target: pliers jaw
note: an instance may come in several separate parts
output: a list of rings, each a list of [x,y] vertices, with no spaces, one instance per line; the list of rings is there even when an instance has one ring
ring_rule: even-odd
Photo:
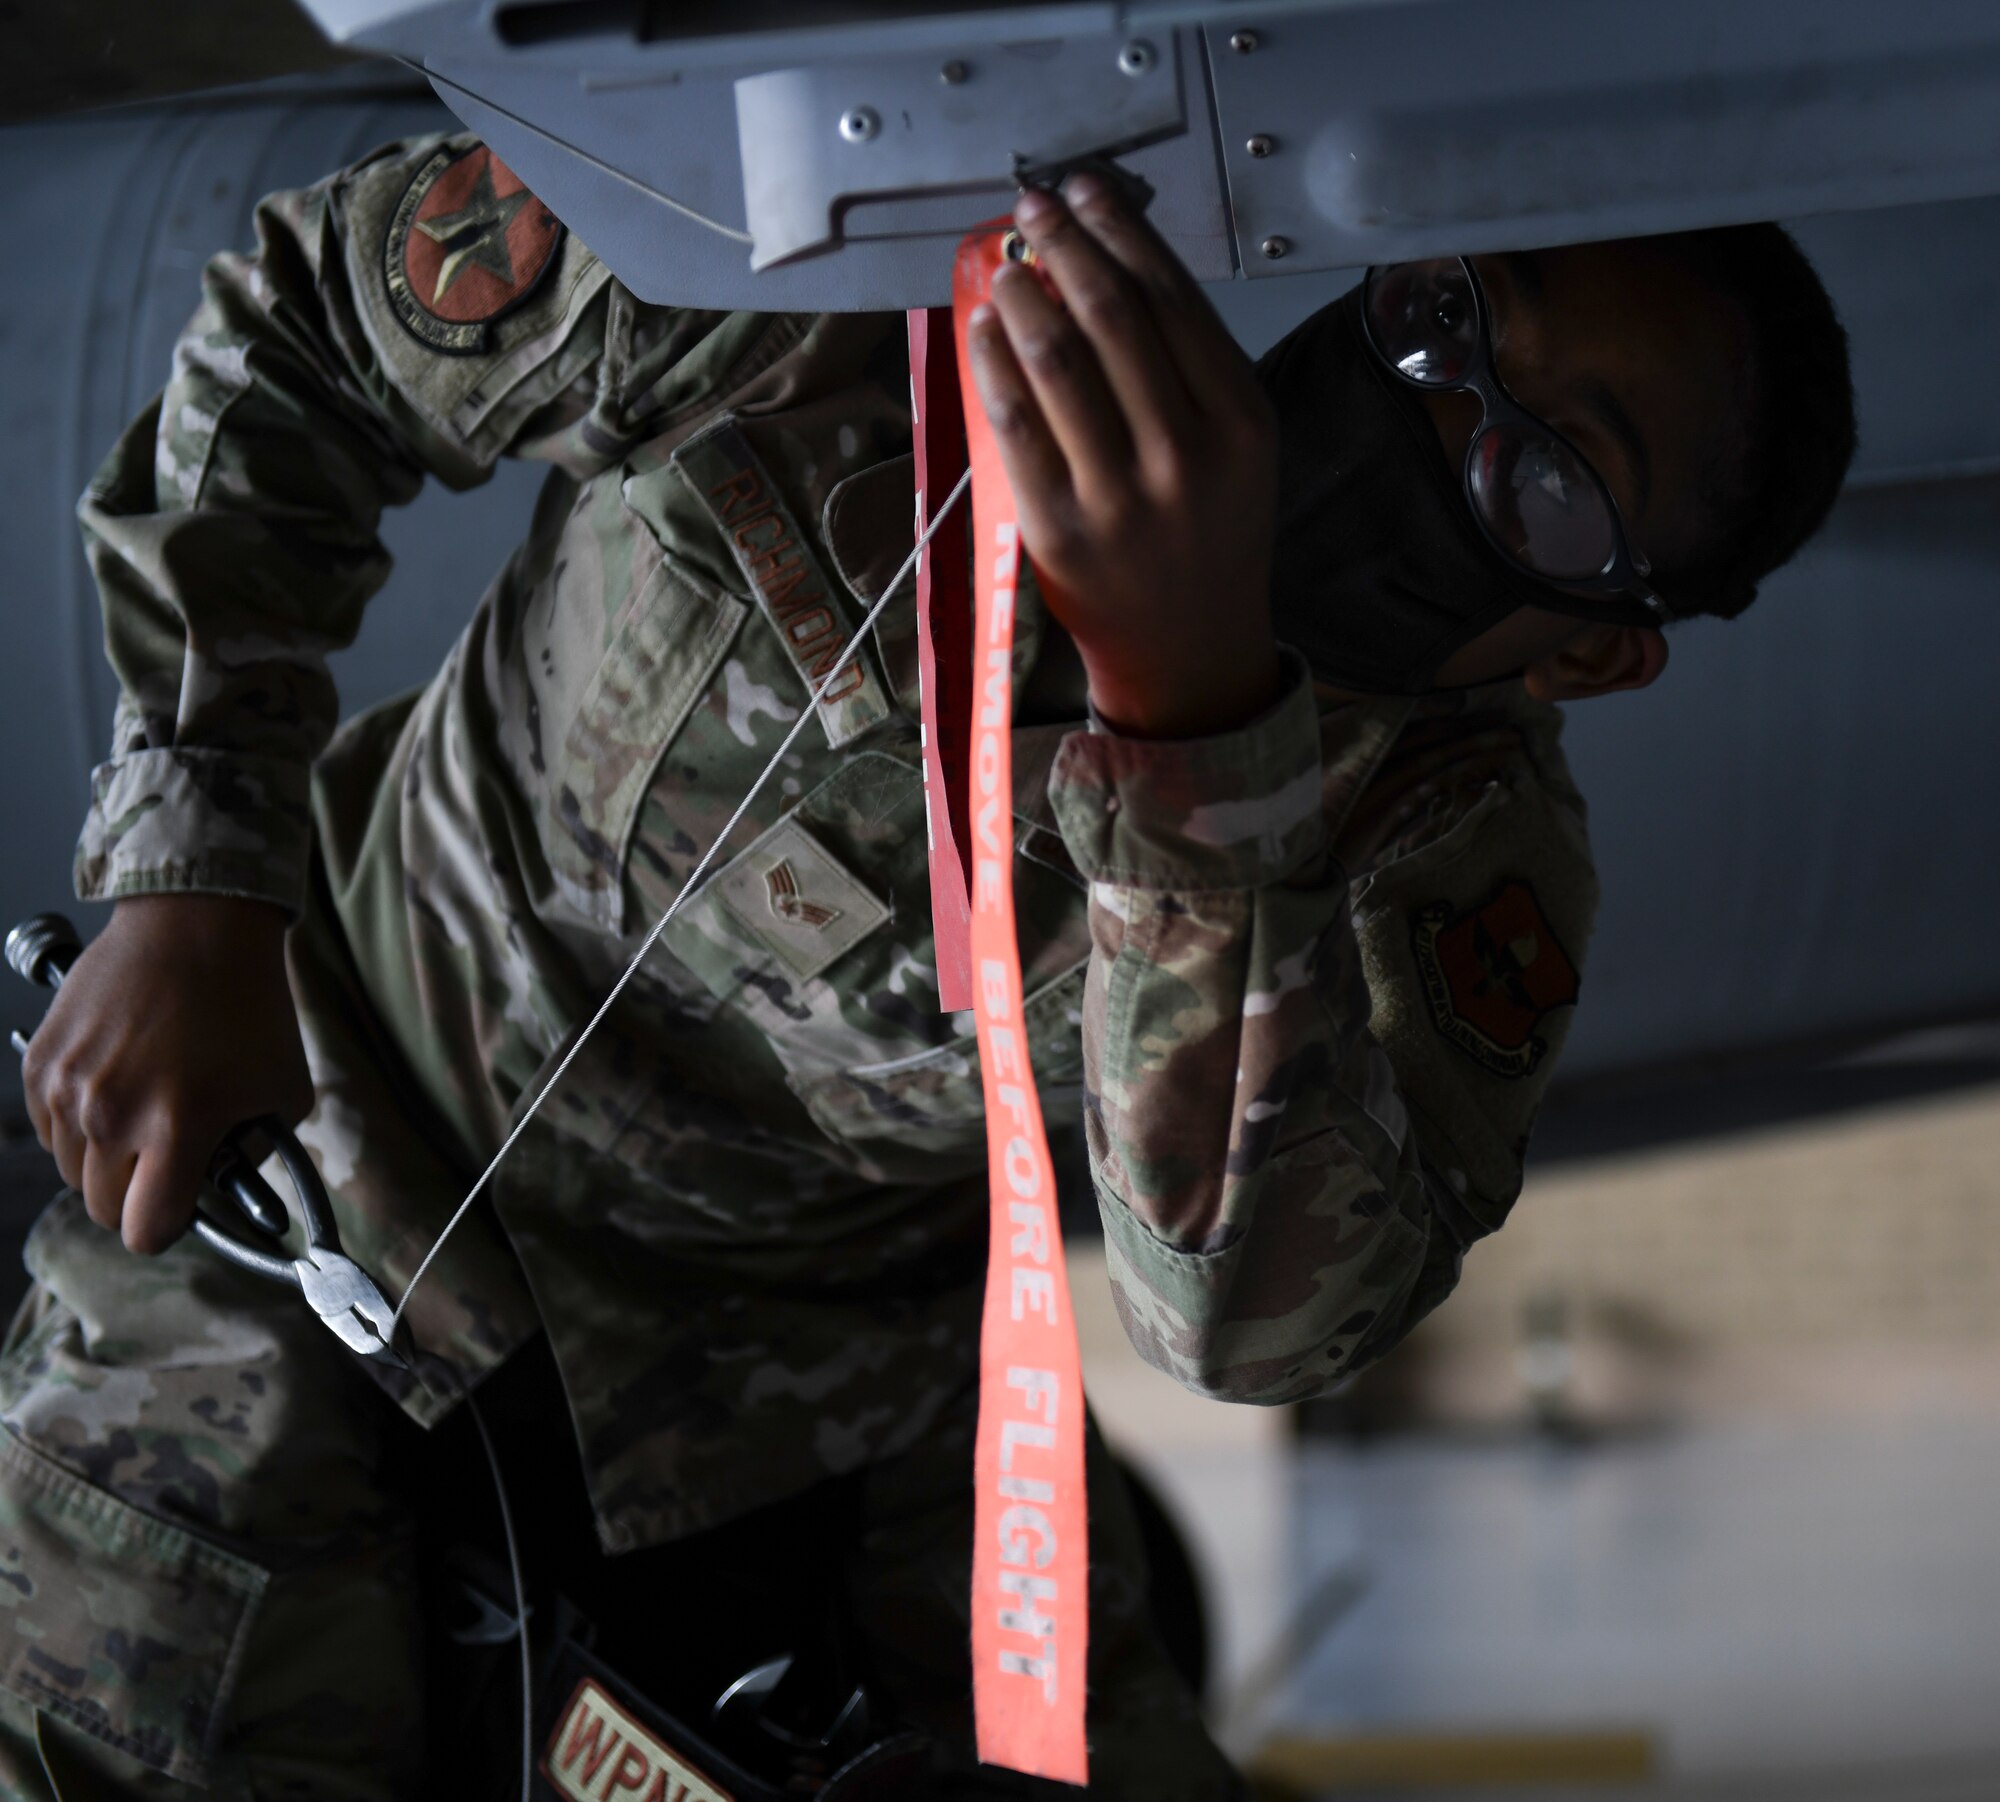
[[[293,1264],[296,1280],[309,1306],[349,1349],[396,1369],[408,1369],[408,1363],[393,1345],[394,1311],[372,1279],[352,1260],[332,1247],[313,1247]]]
[[[254,1171],[246,1169],[222,1184],[258,1233],[280,1239],[295,1224],[304,1242],[304,1252],[294,1259],[262,1250],[207,1219],[197,1221],[198,1235],[219,1255],[257,1274],[296,1285],[315,1314],[354,1352],[402,1370],[408,1364],[392,1342],[396,1313],[371,1277],[341,1250],[332,1204],[317,1168],[291,1129],[273,1117],[255,1122],[253,1130],[269,1141],[288,1174],[294,1198],[288,1203]],[[272,1235],[274,1209],[279,1226]]]

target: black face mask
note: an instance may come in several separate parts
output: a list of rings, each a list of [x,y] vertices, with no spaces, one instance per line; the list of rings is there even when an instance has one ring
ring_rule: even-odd
[[[1272,596],[1276,635],[1302,650],[1316,677],[1342,687],[1379,693],[1422,694],[1448,656],[1524,604],[1549,605],[1550,593],[1512,568],[1484,541],[1428,415],[1414,393],[1382,371],[1362,335],[1359,287],[1304,322],[1260,360],[1257,373],[1279,416],[1281,470]]]

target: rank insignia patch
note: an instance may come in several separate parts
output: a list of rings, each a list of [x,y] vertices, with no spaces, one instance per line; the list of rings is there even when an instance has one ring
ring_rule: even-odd
[[[491,150],[481,146],[461,154],[442,149],[419,169],[392,215],[384,244],[384,276],[391,300],[402,323],[421,341],[449,354],[472,354],[486,349],[491,325],[527,297],[553,264],[564,227]]]
[[[1505,881],[1483,905],[1461,914],[1442,901],[1419,909],[1412,917],[1413,950],[1435,1026],[1458,1049],[1497,1075],[1516,1079],[1533,1073],[1548,1049],[1535,1030],[1552,1010],[1575,1003],[1580,988],[1577,970],[1553,932],[1530,885],[1518,880]]]
[[[802,981],[812,980],[889,918],[889,908],[849,871],[795,818],[787,817],[762,836],[720,874],[711,886],[731,920],[769,953],[785,971]]]

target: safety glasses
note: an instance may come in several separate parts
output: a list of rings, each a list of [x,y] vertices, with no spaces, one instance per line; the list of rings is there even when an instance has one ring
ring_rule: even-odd
[[[1431,391],[1466,390],[1482,403],[1482,419],[1467,449],[1463,477],[1468,502],[1480,530],[1499,553],[1540,582],[1579,599],[1636,600],[1654,620],[1673,616],[1648,583],[1649,564],[1633,549],[1607,486],[1581,452],[1557,431],[1522,408],[1502,387],[1494,364],[1489,311],[1478,276],[1467,259],[1453,257],[1369,268],[1364,285],[1362,316],[1370,348],[1392,372],[1415,388]]]

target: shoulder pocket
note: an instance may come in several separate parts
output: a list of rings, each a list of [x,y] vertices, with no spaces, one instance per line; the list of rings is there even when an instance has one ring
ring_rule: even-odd
[[[512,420],[574,379],[602,354],[602,328],[582,329],[585,313],[610,280],[608,268],[575,239],[489,148],[469,134],[417,143],[404,154],[372,161],[351,174],[336,201],[344,213],[348,275],[384,369],[396,391],[448,440],[497,452]]]
[[[267,1572],[89,1484],[0,1430],[0,1686],[180,1782],[201,1786],[234,1689],[243,1646],[267,1582]]]

